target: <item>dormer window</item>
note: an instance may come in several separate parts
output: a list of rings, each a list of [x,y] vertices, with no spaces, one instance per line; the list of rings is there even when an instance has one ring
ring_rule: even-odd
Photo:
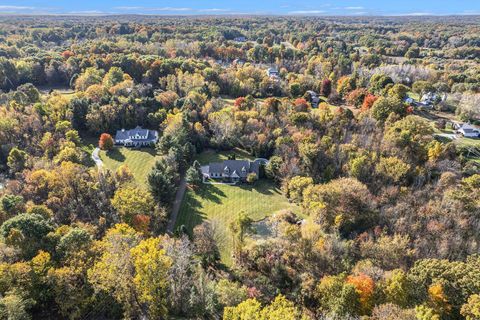
[[[245,167],[242,167],[241,171],[244,173],[247,171]]]
[[[224,172],[229,173],[230,171],[229,167],[227,165],[224,169]]]

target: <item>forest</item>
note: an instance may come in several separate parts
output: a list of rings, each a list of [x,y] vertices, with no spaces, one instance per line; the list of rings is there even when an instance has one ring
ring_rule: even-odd
[[[480,21],[477,16],[447,17],[208,17],[132,16],[97,17],[57,16],[0,16],[0,320],[49,319],[96,319],[355,320],[480,320],[480,139],[459,134],[456,126],[464,122],[480,133]],[[218,215],[226,220],[194,219],[185,203],[180,209],[181,219],[176,221],[178,189],[187,188],[185,199],[207,197],[234,196],[237,186],[205,187],[201,161],[213,153],[231,158],[235,153],[267,160],[258,177],[249,177],[242,194],[257,190],[259,199],[275,202],[275,214],[230,209]],[[140,126],[160,133],[156,145],[136,151],[115,145],[115,131]],[[256,234],[259,216],[269,233]],[[104,165],[100,167],[92,156],[99,149]]]

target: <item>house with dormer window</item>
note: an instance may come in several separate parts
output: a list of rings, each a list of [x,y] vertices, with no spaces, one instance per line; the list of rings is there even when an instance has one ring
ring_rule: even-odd
[[[158,140],[158,131],[154,130],[144,129],[138,125],[135,129],[128,130],[122,129],[117,131],[115,137],[115,144],[120,145],[127,147],[136,147],[153,146]]]
[[[206,179],[211,178],[209,179],[221,180],[224,182],[236,183],[239,182],[245,182],[249,174],[255,173],[258,178],[259,174],[259,169],[260,165],[257,161],[241,160],[226,160],[222,162],[214,162],[207,165],[201,167],[203,177]]]

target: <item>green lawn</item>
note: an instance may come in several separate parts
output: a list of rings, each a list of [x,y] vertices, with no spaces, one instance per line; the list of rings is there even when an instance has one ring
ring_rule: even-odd
[[[480,148],[480,139],[478,138],[474,138],[460,137],[455,141],[458,146],[465,147],[475,147]]]
[[[196,225],[205,220],[209,220],[214,224],[217,231],[217,242],[219,246],[222,261],[227,265],[231,264],[232,237],[228,229],[229,223],[242,211],[255,221],[258,221],[282,209],[291,209],[298,213],[298,207],[288,201],[277,187],[270,180],[262,179],[251,185],[246,184],[237,186],[223,185],[201,185],[195,191],[191,190],[187,190],[181,206],[179,216],[177,222],[177,227],[184,225],[190,233]],[[197,158],[201,164],[205,164],[211,161],[218,161],[227,157],[231,152],[223,152],[217,153],[213,151],[208,151],[199,155]],[[241,159],[249,158],[247,154],[239,150],[235,150],[236,158]]]
[[[237,160],[242,160],[240,159],[254,160],[254,157],[247,152],[243,150],[239,149],[235,149],[231,151],[223,151],[207,150],[201,153],[196,156],[196,160],[197,160],[203,165],[207,164],[211,162],[227,160],[229,155],[235,154]]]
[[[149,148],[135,149],[131,149],[123,147],[116,147],[109,152],[101,151],[100,156],[104,164],[104,166],[114,172],[122,165],[127,165],[134,177],[137,184],[141,187],[146,188],[147,184],[146,177],[154,165],[156,160],[156,153],[155,149]]]

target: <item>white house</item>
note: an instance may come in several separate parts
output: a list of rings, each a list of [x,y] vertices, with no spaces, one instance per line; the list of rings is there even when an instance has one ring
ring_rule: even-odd
[[[474,138],[479,138],[480,136],[480,129],[469,124],[464,123],[458,128],[457,132],[461,134],[465,137]]]
[[[127,147],[131,146],[136,147],[146,146],[150,146],[154,144],[158,141],[158,132],[154,130],[143,129],[139,125],[135,129],[127,130],[123,129],[116,132],[115,140],[115,144],[123,145]]]
[[[267,76],[271,78],[277,79],[279,77],[279,73],[277,69],[278,68],[272,67],[270,68],[268,68],[266,74],[267,72]]]

